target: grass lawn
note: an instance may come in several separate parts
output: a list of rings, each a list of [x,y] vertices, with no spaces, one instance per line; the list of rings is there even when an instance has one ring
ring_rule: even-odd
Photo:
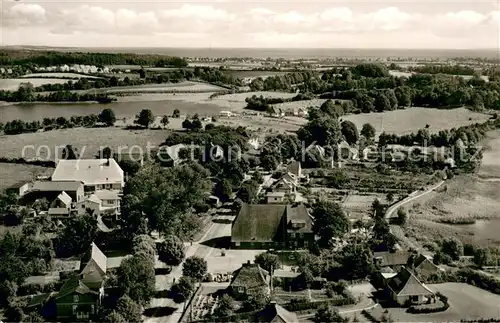
[[[500,296],[467,284],[461,283],[447,283],[443,284],[436,284],[428,285],[433,291],[442,293],[449,298],[450,307],[444,312],[425,314],[414,314],[406,313],[406,309],[400,308],[392,308],[388,309],[391,317],[396,322],[458,322],[463,319],[471,320],[484,318],[485,319],[500,317]],[[372,314],[380,315],[385,311],[379,307],[372,310]]]
[[[381,113],[371,113],[345,116],[343,119],[353,121],[360,130],[364,123],[371,123],[375,128],[378,136],[382,132],[401,134],[405,134],[415,132],[429,125],[429,132],[436,132],[446,129],[456,128],[474,123],[481,123],[489,119],[489,115],[473,112],[465,108],[451,109],[442,109],[420,108],[415,107],[403,110],[389,111]]]
[[[131,151],[137,152],[138,148],[130,148],[133,146],[146,147],[147,144],[157,146],[163,142],[167,137],[169,132],[166,130],[126,130],[115,127],[110,128],[79,128],[67,129],[44,132],[5,136],[0,137],[0,156],[9,158],[22,157],[23,153],[23,147],[28,147],[25,151],[25,158],[46,158],[50,160],[54,160],[56,147],[70,144],[80,152],[82,153],[85,158],[93,158],[99,152],[100,148],[108,146],[116,153],[121,146],[123,153]],[[16,182],[22,179],[18,172],[7,170],[6,174],[15,175]],[[41,146],[50,148],[50,153],[44,148],[40,148],[39,153],[35,151]],[[2,173],[6,172],[2,167]],[[29,147],[30,145],[36,148]]]
[[[0,192],[7,188],[19,182],[32,180],[37,176],[46,175],[50,175],[54,169],[45,167],[26,165],[16,164],[0,163]],[[4,147],[3,143],[0,148],[0,152]],[[4,156],[3,154],[0,156]]]

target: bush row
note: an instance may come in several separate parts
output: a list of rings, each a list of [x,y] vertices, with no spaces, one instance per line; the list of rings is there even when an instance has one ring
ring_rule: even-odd
[[[418,305],[409,307],[407,311],[408,313],[417,314],[424,314],[440,312],[445,311],[449,308],[450,304],[449,306],[448,298],[444,295],[438,292],[436,295],[443,304],[443,306],[435,307],[430,306],[426,304],[424,305]]]
[[[10,163],[17,164],[30,165],[46,167],[55,168],[57,164],[53,161],[48,161],[36,160],[30,161],[26,160],[23,158],[12,158],[0,157],[0,163]]]

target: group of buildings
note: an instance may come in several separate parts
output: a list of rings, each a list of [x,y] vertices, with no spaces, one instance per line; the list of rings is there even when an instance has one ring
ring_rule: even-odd
[[[47,214],[53,217],[66,217],[70,215],[81,215],[88,213],[98,216],[118,216],[120,212],[120,201],[124,184],[124,172],[113,158],[107,159],[92,159],[60,160],[57,164],[56,168],[49,180],[39,180],[20,183],[9,188],[8,192],[16,194],[21,200],[33,202],[38,199],[46,198],[50,204]]]
[[[31,298],[26,307],[26,311],[37,311],[41,312],[48,317],[54,317],[58,320],[81,321],[88,321],[93,319],[98,312],[104,296],[104,283],[107,272],[107,258],[93,242],[88,251],[81,260],[81,265],[76,272],[70,272],[68,277],[63,283],[59,290],[54,292],[39,294]]]

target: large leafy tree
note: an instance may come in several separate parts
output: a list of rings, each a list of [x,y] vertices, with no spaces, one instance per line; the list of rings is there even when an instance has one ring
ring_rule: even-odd
[[[351,144],[355,144],[358,140],[359,138],[359,134],[356,126],[353,122],[349,121],[343,121],[341,124],[341,130],[342,134],[347,142],[347,143]]]
[[[320,308],[319,308],[316,313],[314,319],[315,322],[319,323],[328,322],[332,322],[345,323],[349,322],[349,319],[342,317],[339,313],[334,307],[330,306],[325,306]]]
[[[116,307],[116,312],[120,314],[124,318],[126,322],[134,323],[138,323],[142,322],[142,309],[140,305],[132,300],[128,295],[123,295],[118,301]]]
[[[190,213],[192,207],[204,201],[206,195],[211,189],[209,178],[210,174],[207,170],[197,163],[189,163],[166,169],[156,165],[147,166],[141,169],[127,184],[124,190],[126,200],[122,209],[122,216],[133,220],[134,225],[125,224],[132,230],[139,228],[143,218],[148,219],[147,225],[149,230],[157,229],[166,235],[171,234],[178,235],[182,231],[186,218]]]
[[[99,121],[106,124],[106,125],[111,126],[116,122],[116,118],[115,114],[113,110],[109,108],[105,108],[100,114],[99,117]]]
[[[365,123],[362,128],[361,132],[360,132],[362,136],[369,140],[373,139],[375,137],[376,131],[374,127],[369,123]]]
[[[207,272],[207,261],[202,258],[196,256],[192,256],[188,258],[187,258],[183,265],[183,275],[191,278],[196,281],[201,281],[206,274]]]
[[[136,254],[131,257],[124,259],[118,269],[117,278],[120,292],[124,295],[128,295],[134,301],[141,305],[146,305],[153,296],[155,292],[155,276],[154,261],[140,254]]]
[[[148,128],[154,121],[154,116],[151,110],[147,109],[143,109],[136,117],[135,123],[141,126]]]
[[[195,287],[192,278],[184,276],[182,276],[175,285],[173,285],[171,290],[174,295],[174,301],[179,302],[179,303],[185,301],[191,294],[194,290]]]
[[[281,266],[279,259],[279,258],[276,254],[268,253],[270,252],[265,252],[255,256],[255,263],[259,264],[261,268],[265,269],[266,271],[271,272],[276,269],[279,269]]]
[[[341,254],[340,262],[342,266],[343,275],[344,275],[346,279],[352,279],[352,280],[364,278],[373,273],[374,269],[373,257],[371,251],[366,245],[362,244],[350,244],[343,248]]]
[[[97,220],[92,216],[87,214],[82,216],[73,216],[68,219],[64,228],[58,235],[56,239],[56,252],[58,256],[65,257],[71,256],[85,252],[97,236]]]
[[[313,230],[319,237],[318,244],[320,247],[327,248],[331,246],[332,238],[344,236],[343,235],[349,231],[349,220],[341,206],[337,203],[328,201],[320,201],[313,206],[312,215],[314,219]]]
[[[170,236],[165,237],[164,241],[159,244],[158,250],[159,260],[160,260],[168,265],[173,266],[177,266],[181,263],[185,256],[184,246],[182,241],[177,237],[172,235],[168,235]]]
[[[331,146],[333,147],[340,142],[341,134],[339,121],[335,118],[327,116],[321,115],[311,120],[305,125],[298,130],[297,134],[299,139],[305,142],[307,145],[315,143],[322,146]]]

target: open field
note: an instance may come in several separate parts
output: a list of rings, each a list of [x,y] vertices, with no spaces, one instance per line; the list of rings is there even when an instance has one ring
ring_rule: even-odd
[[[283,92],[263,91],[258,92],[249,92],[232,94],[222,95],[210,100],[211,103],[216,104],[222,107],[226,110],[235,111],[239,111],[243,110],[246,105],[245,99],[254,96],[252,95],[274,98],[291,98],[297,95],[295,93]]]
[[[251,79],[260,77],[264,79],[268,77],[287,74],[287,72],[283,71],[247,71],[231,70],[227,70],[226,72],[236,77],[241,78],[251,78]]]
[[[483,155],[483,162],[479,171],[479,178],[473,175],[462,175],[447,181],[442,189],[428,194],[425,198],[420,200],[418,205],[411,203],[407,206],[410,216],[410,220],[406,230],[407,234],[414,239],[424,242],[451,236],[456,236],[463,242],[486,246],[491,244],[500,246],[500,239],[498,232],[500,225],[500,181],[496,180],[500,173],[500,149],[498,144],[500,139],[500,131],[494,131],[489,133],[489,138],[482,143],[487,149]],[[454,221],[462,222],[467,224],[450,224]]]
[[[465,243],[472,243],[476,245],[486,246],[491,244],[500,245],[500,238],[497,233],[500,226],[500,215],[497,211],[500,207],[500,182],[485,182],[471,176],[460,176],[446,182],[442,190],[428,194],[424,199],[420,199],[418,204],[410,203],[406,206],[409,214],[409,222],[405,229],[406,233],[412,238],[423,243],[451,236],[455,236]],[[454,221],[470,221],[470,224],[452,224]]]
[[[137,152],[139,148],[130,148],[135,145],[145,148],[147,144],[157,146],[165,140],[169,132],[166,130],[126,130],[119,128],[74,128],[44,132],[5,136],[0,136],[0,156],[10,158],[23,157],[23,147],[26,147],[24,157],[28,159],[36,157],[49,160],[55,160],[57,146],[63,146],[70,144],[80,152],[82,153],[85,158],[93,158],[97,154],[101,147],[109,146],[116,153],[121,146],[123,153],[130,151]]]
[[[38,176],[47,175],[51,175],[54,169],[44,167],[18,164],[0,163],[0,192],[9,187],[17,183],[34,179]]]
[[[0,79],[0,90],[11,91],[17,91],[21,83],[31,83],[34,87],[40,86],[46,84],[63,84],[69,81],[67,79],[49,78],[21,78],[17,79]]]
[[[371,123],[375,128],[378,136],[382,132],[399,134],[400,135],[415,132],[429,125],[429,131],[435,133],[441,130],[455,128],[475,123],[481,123],[489,119],[489,115],[473,112],[465,108],[449,109],[442,109],[420,108],[415,107],[402,110],[389,111],[381,113],[371,113],[345,116],[343,119],[353,121],[359,129],[366,123]]]
[[[159,84],[149,84],[133,86],[122,87],[116,88],[110,88],[100,89],[105,91],[108,93],[137,92],[155,92],[168,91],[191,92],[212,92],[224,90],[225,89],[211,84],[205,83],[186,81],[186,82],[177,83]]]
[[[94,76],[68,72],[51,72],[49,73],[36,73],[26,74],[21,77],[24,78],[36,78],[40,77],[55,78],[89,78],[94,79],[99,78]]]
[[[434,291],[442,293],[449,298],[450,307],[446,311],[442,312],[425,314],[414,314],[406,313],[404,308],[389,308],[388,310],[391,317],[395,322],[458,322],[463,319],[472,320],[496,318],[500,318],[500,296],[467,284],[461,283],[445,283],[443,284],[432,284],[427,286]],[[384,309],[379,307],[369,311],[379,317],[383,313]]]
[[[351,219],[361,219],[364,217],[369,217],[370,215],[372,204],[376,199],[383,203],[387,203],[385,194],[377,194],[372,194],[364,195],[350,194],[344,199],[342,205],[348,213]]]
[[[322,105],[326,100],[327,99],[313,99],[311,100],[294,101],[276,104],[272,105],[275,107],[281,109],[285,111],[291,110],[292,111],[296,109],[305,109],[309,107],[318,107]]]
[[[480,169],[478,175],[479,177],[487,179],[492,178],[500,178],[500,131],[496,130],[498,131],[493,131],[488,134],[488,138],[484,141],[483,146],[484,146],[483,157]]]

